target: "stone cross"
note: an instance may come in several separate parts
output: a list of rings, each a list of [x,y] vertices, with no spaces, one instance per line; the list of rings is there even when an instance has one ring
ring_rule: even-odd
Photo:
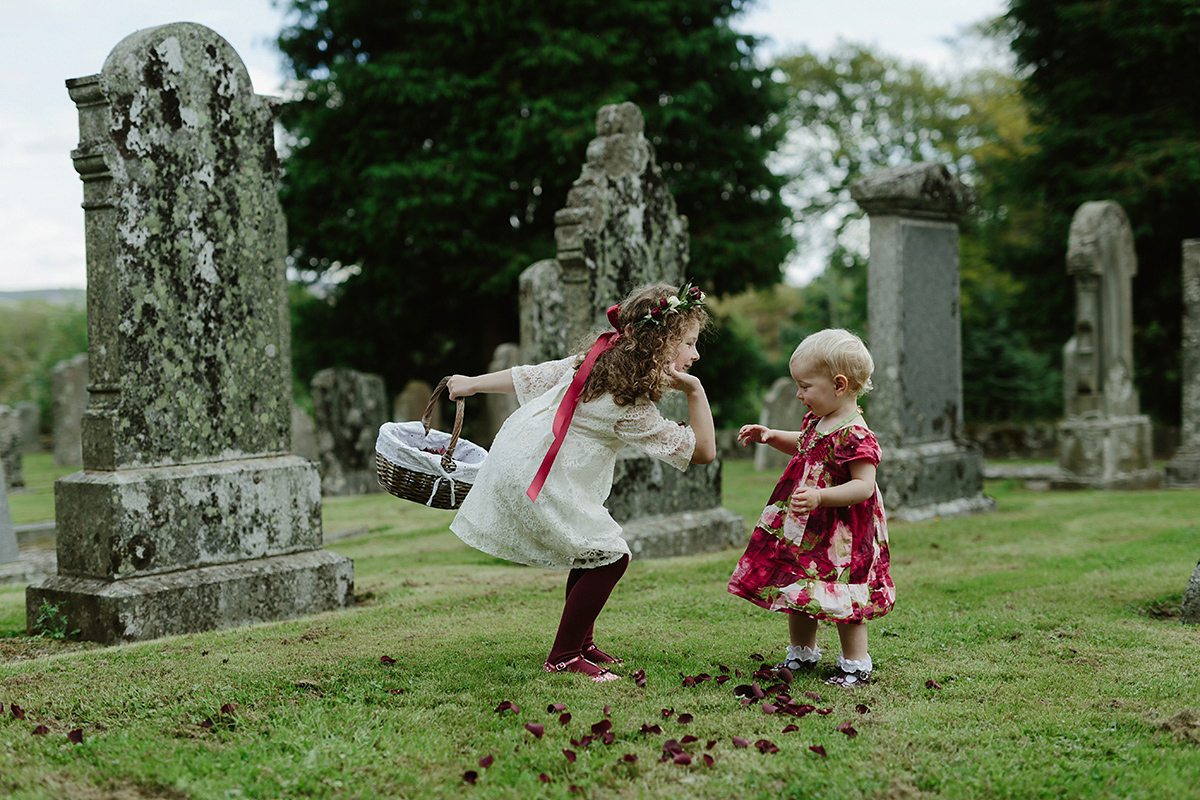
[[[959,308],[959,220],[971,201],[970,192],[941,165],[922,163],[883,170],[852,183],[851,194],[870,219],[868,282],[868,345],[876,365],[867,417],[884,451],[877,474],[888,515],[897,519],[919,519],[975,513],[994,509],[994,501],[982,494],[983,460],[981,450],[964,438],[962,408],[961,327]]]
[[[601,107],[596,116],[597,136],[588,145],[581,173],[568,193],[566,206],[555,214],[557,258],[532,264],[521,276],[521,354],[524,364],[566,356],[588,333],[609,327],[605,310],[637,285],[662,281],[677,285],[687,279],[688,241],[687,218],[680,215],[644,132],[644,117],[633,103]],[[683,475],[630,447],[619,452],[614,483],[607,505],[614,518],[621,523],[635,557],[658,557],[730,547],[745,542],[745,520],[721,506],[721,464],[693,465]],[[666,416],[687,419],[681,395],[660,403]]]
[[[1138,413],[1138,398],[1133,382],[1132,280],[1137,270],[1132,229],[1124,210],[1114,201],[1094,201],[1081,204],[1070,225],[1066,267],[1075,284],[1076,308],[1075,332],[1063,350],[1064,401],[1065,417],[1058,427],[1059,465],[1064,474],[1051,483],[1055,488],[1147,488],[1157,486],[1162,476],[1152,466],[1152,437],[1149,417]]]
[[[290,453],[290,337],[284,266],[287,233],[277,195],[280,167],[272,141],[277,101],[254,94],[246,68],[234,49],[215,32],[194,23],[176,23],[134,32],[113,48],[100,73],[66,82],[79,111],[80,142],[72,157],[83,182],[88,274],[89,399],[82,426],[84,470],[56,481],[58,574],[27,590],[27,618],[31,626],[42,600],[59,604],[83,638],[111,643],[234,626],[341,608],[353,602],[352,562],[322,549],[321,500],[316,466]]]
[[[1182,418],[1180,446],[1164,470],[1164,481],[1167,486],[1195,488],[1200,486],[1200,239],[1191,239],[1183,241],[1182,288],[1184,307],[1182,355]]]

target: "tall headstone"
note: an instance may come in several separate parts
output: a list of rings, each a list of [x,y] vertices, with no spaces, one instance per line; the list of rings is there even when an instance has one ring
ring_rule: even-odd
[[[1074,334],[1064,347],[1063,362],[1065,416],[1058,426],[1058,463],[1064,475],[1052,482],[1054,488],[1132,489],[1157,487],[1162,477],[1152,464],[1152,432],[1149,418],[1139,413],[1137,390],[1133,385],[1132,308],[1132,280],[1137,268],[1132,229],[1124,210],[1114,201],[1094,201],[1081,204],[1070,225],[1067,256],[1067,272],[1075,281],[1076,315]]]
[[[380,426],[388,421],[389,412],[383,377],[344,368],[329,368],[316,373],[311,383],[318,450],[320,457],[322,493],[331,496],[356,495],[381,491],[376,472],[375,459],[375,443]]]
[[[0,462],[4,466],[6,478],[5,483],[5,489],[25,486],[23,470],[23,454],[21,444],[20,419],[16,410],[4,405],[0,405]]]
[[[293,402],[291,414],[291,426],[292,448],[293,453],[315,463],[319,463],[320,455],[317,443],[315,423],[311,415]]]
[[[59,466],[78,466],[82,464],[82,420],[88,404],[89,371],[87,354],[80,354],[72,358],[58,363],[51,370],[53,433],[53,451],[55,464]]]
[[[854,182],[850,194],[869,216],[868,316],[869,346],[876,365],[868,417],[884,451],[877,478],[890,517],[911,520],[985,512],[994,508],[995,502],[982,493],[984,462],[980,449],[965,438],[963,431],[960,316],[959,311],[959,220],[971,201],[968,190],[941,165],[921,163],[883,170]]]
[[[31,454],[41,452],[40,429],[40,411],[37,403],[26,401],[17,404],[15,408],[18,415],[21,445],[22,454]]]
[[[678,211],[645,134],[643,115],[633,103],[604,106],[597,113],[597,137],[589,143],[581,174],[569,190],[566,206],[555,214],[557,258],[532,264],[521,276],[521,357],[525,363],[564,357],[592,331],[608,327],[606,309],[637,285],[661,281],[678,285],[687,279],[688,245],[687,221]],[[682,474],[628,446],[618,454],[613,487],[607,505],[614,518],[621,523],[635,558],[663,557],[723,548],[745,543],[746,523],[741,517],[721,506],[721,464],[693,465]],[[686,407],[683,396],[673,392],[660,405],[666,415],[685,421]]]
[[[7,497],[4,463],[0,460],[0,564],[10,564],[19,560],[20,554]]]
[[[1183,241],[1182,284],[1184,307],[1182,353],[1182,418],[1180,446],[1164,470],[1164,481],[1167,486],[1183,488],[1200,487],[1200,238]]]
[[[520,406],[514,394],[498,393],[490,393],[485,396],[487,426],[478,443],[486,447],[491,443],[506,419]],[[519,344],[505,343],[497,347],[488,368],[489,372],[502,371],[525,362],[521,361]]]
[[[769,428],[779,430],[800,431],[806,410],[805,406],[797,398],[797,384],[791,377],[777,379],[766,393],[760,415],[759,423]],[[791,455],[786,454],[768,445],[759,444],[754,446],[754,464],[756,470],[782,471],[790,461]]]
[[[176,23],[135,32],[115,46],[100,73],[66,82],[79,111],[81,140],[72,157],[83,181],[88,273],[89,403],[83,419],[83,470],[55,482],[58,574],[27,590],[27,619],[31,627],[42,599],[59,605],[83,638],[104,642],[132,641],[280,619],[345,607],[353,602],[353,563],[322,548],[321,501],[316,467],[290,452],[290,341],[284,265],[286,233],[277,194],[280,167],[272,141],[277,100],[254,95],[246,69],[234,49],[215,32],[194,23]]]
[[[417,421],[421,419],[432,395],[433,389],[427,382],[420,380],[410,380],[401,392],[393,399],[392,421],[398,422]],[[442,423],[441,406],[436,404],[431,413],[430,422],[431,427],[440,430]]]

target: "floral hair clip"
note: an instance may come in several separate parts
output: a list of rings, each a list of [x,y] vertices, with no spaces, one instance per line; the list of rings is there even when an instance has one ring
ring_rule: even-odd
[[[664,297],[657,304],[653,306],[645,316],[633,324],[642,324],[648,322],[657,325],[662,325],[666,314],[686,311],[694,306],[701,306],[705,304],[706,294],[689,281],[680,290],[677,296]]]

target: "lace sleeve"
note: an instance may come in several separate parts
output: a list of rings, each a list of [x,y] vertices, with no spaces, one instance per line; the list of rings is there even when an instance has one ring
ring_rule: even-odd
[[[533,365],[519,365],[512,368],[513,381],[519,403],[524,404],[530,399],[540,396],[559,383],[566,374],[574,370],[575,362],[573,355],[566,358]]]
[[[640,449],[647,454],[663,461],[681,471],[685,471],[690,464],[695,450],[696,437],[691,427],[663,417],[655,405],[648,401],[629,407],[614,427],[616,435],[624,442]]]

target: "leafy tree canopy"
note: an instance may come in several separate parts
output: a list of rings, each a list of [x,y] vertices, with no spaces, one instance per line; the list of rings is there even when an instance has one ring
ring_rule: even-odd
[[[301,375],[338,363],[382,373],[394,389],[410,378],[483,370],[496,344],[516,339],[518,275],[530,264],[554,255],[553,218],[581,168],[599,106],[624,101],[637,103],[681,213],[690,218],[691,276],[712,293],[778,282],[781,264],[792,246],[784,225],[789,212],[780,197],[782,182],[764,164],[783,132],[776,122],[782,99],[768,72],[754,62],[755,39],[732,31],[726,22],[744,6],[743,0],[332,0],[291,0],[299,19],[278,41],[297,79],[295,96],[281,116],[290,137],[283,192],[294,265],[310,281],[333,272],[351,276],[333,289],[329,301],[309,300],[297,310],[294,350]]]

